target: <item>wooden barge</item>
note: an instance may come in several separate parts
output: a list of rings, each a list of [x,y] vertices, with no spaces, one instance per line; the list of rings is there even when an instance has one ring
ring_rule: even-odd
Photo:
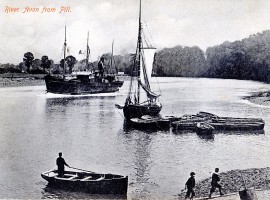
[[[205,112],[200,112],[195,115],[184,115],[180,117],[170,116],[163,117],[158,117],[144,116],[140,118],[134,118],[130,119],[130,124],[133,128],[138,129],[144,130],[148,129],[155,130],[162,130],[166,131],[172,129],[173,133],[174,132],[185,130],[190,130],[198,132],[202,135],[202,132],[207,132],[204,127],[213,127],[208,129],[211,131],[217,130],[234,131],[244,131],[263,130],[265,125],[264,121],[260,118],[242,118],[224,117],[220,117],[214,114]],[[204,131],[199,131],[203,129]]]

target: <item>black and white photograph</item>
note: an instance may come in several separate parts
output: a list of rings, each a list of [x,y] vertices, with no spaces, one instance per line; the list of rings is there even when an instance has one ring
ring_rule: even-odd
[[[270,6],[270,2],[266,0],[1,0],[0,5],[0,141],[0,199],[85,199],[98,200],[102,199],[135,200],[182,200],[186,199],[201,200],[211,199],[222,200],[270,200]]]

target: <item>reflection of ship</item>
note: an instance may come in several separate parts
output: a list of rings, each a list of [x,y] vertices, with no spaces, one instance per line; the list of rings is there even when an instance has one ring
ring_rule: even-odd
[[[139,28],[136,55],[134,56],[134,60],[131,71],[131,77],[129,89],[129,93],[124,106],[116,106],[119,108],[123,108],[124,115],[126,119],[129,119],[139,117],[146,115],[154,116],[158,115],[162,108],[161,104],[156,102],[160,95],[156,94],[151,91],[150,82],[149,80],[151,76],[152,71],[152,67],[155,50],[155,48],[147,46],[144,46],[142,39],[142,35],[141,10],[141,3],[140,1],[139,24]],[[140,91],[142,88],[146,94],[145,100],[141,102],[141,95],[142,95]],[[148,44],[144,42],[146,45]]]
[[[107,75],[103,75],[103,73],[96,72],[94,74],[90,72],[79,73],[78,72],[74,78],[67,79],[65,76],[66,56],[66,28],[65,31],[64,54],[64,63],[63,76],[57,76],[47,75],[44,77],[46,85],[47,91],[48,92],[62,94],[84,94],[105,93],[109,93],[119,91],[119,88],[123,85],[123,81],[116,80],[114,74]],[[86,66],[88,66],[89,55],[90,51],[88,44],[88,37],[87,39],[87,47]]]

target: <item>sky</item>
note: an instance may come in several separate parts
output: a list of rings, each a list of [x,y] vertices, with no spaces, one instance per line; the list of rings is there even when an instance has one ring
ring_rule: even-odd
[[[67,44],[70,54],[74,56],[78,59],[83,59],[82,55],[78,54],[81,49],[84,53],[86,49],[87,33],[89,30],[89,44],[91,52],[90,61],[95,61],[104,53],[111,52],[112,44],[114,40],[114,55],[118,54],[135,53],[138,30],[139,0],[0,0],[0,63],[10,63],[17,64],[23,61],[23,54],[29,51],[33,53],[35,58],[41,58],[44,54],[57,63],[63,58],[64,31],[66,25]],[[143,30],[147,33],[152,45],[156,47],[158,51],[164,48],[170,48],[178,45],[185,46],[197,46],[204,50],[209,47],[221,44],[225,41],[231,42],[245,38],[262,31],[270,29],[270,2],[267,0],[142,0],[142,16]],[[26,7],[33,8],[39,8],[38,12],[24,12]],[[49,8],[55,8],[55,12],[42,12],[44,7]],[[17,12],[6,12],[12,9],[19,8]],[[65,12],[60,13],[61,7],[65,7]]]

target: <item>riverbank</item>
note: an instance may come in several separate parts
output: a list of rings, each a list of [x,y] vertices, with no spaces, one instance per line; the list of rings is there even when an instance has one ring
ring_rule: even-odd
[[[43,74],[21,74],[17,73],[19,74],[0,74],[0,87],[9,87],[28,86],[34,86],[45,85],[44,78],[45,75]]]
[[[224,197],[218,198],[219,199],[239,199],[238,191],[247,188],[253,188],[256,190],[260,190],[260,196],[266,195],[268,200],[270,197],[270,193],[265,191],[270,190],[270,168],[268,167],[266,168],[257,168],[242,170],[233,170],[226,172],[220,173],[220,179],[221,179],[220,183],[223,188]],[[194,190],[197,198],[208,197],[211,186],[211,177],[208,178],[198,182],[198,180]],[[180,199],[184,199],[185,193],[186,191],[183,189],[179,195]],[[216,191],[213,195],[220,195],[217,188]]]
[[[252,103],[265,106],[270,106],[270,91],[265,91],[263,92],[255,92],[253,93],[249,96],[243,97],[243,99],[250,101]]]

